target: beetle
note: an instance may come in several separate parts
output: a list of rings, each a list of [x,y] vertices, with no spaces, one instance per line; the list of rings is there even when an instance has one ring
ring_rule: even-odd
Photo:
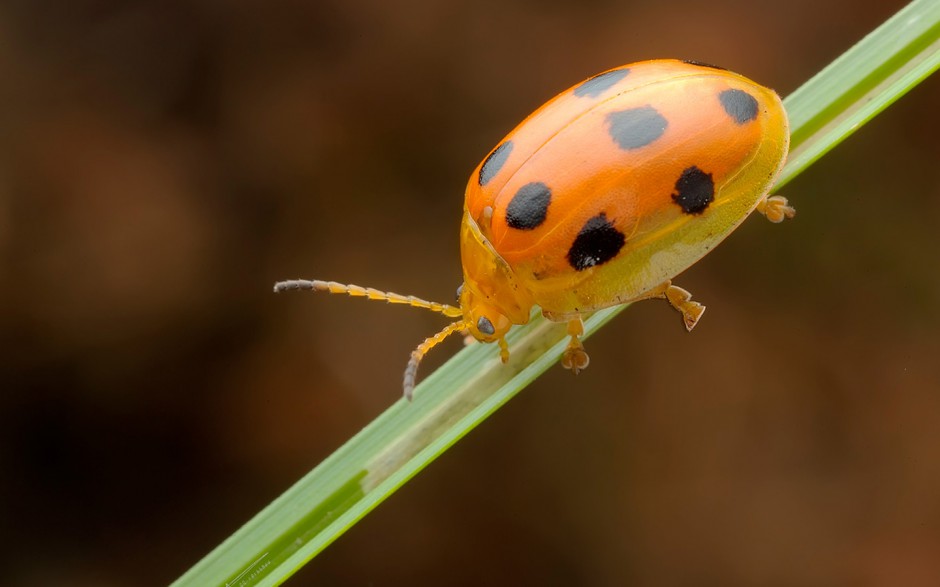
[[[681,315],[690,332],[706,309],[671,280],[704,256],[732,232],[755,209],[774,223],[796,215],[785,197],[768,195],[785,161],[789,143],[788,118],[777,93],[729,70],[698,62],[663,59],[631,64],[604,71],[564,91],[531,114],[501,141],[474,170],[467,185],[460,231],[460,247],[464,281],[458,291],[458,307],[359,286],[316,280],[293,280],[276,283],[275,292],[297,289],[331,292],[423,308],[457,319],[413,350],[403,377],[404,395],[411,399],[421,359],[432,348],[453,333],[462,332],[481,342],[497,343],[503,363],[510,357],[505,337],[511,326],[527,323],[534,305],[550,320],[567,323],[569,341],[561,365],[577,373],[590,362],[580,339],[584,331],[582,317],[599,309],[651,298],[665,298]]]

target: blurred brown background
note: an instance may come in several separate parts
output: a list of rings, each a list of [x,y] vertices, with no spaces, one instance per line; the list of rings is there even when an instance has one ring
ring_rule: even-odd
[[[787,94],[906,3],[902,0],[679,1],[487,0],[71,1],[6,0],[0,11],[0,583],[18,586],[143,586],[169,583],[400,396],[401,371],[414,344],[443,325],[435,315],[346,299],[270,293],[275,279],[299,277],[334,278],[448,302],[460,280],[457,239],[464,183],[476,163],[527,113],[570,84],[613,65],[654,57],[694,58],[738,71]],[[694,334],[686,334],[666,303],[634,306],[588,342],[592,367],[577,379],[555,367],[295,576],[291,585],[940,585],[940,279],[937,236],[940,78],[924,83],[785,189],[800,215],[781,227],[753,219],[678,281],[710,308]],[[429,359],[425,374],[461,346],[453,340]]]

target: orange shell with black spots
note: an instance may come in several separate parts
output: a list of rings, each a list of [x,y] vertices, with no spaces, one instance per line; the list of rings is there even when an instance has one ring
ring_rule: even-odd
[[[509,133],[477,167],[467,184],[461,241],[465,283],[461,306],[467,316],[486,313],[468,306],[483,305],[486,312],[504,315],[513,323],[525,322],[532,305],[539,305],[548,317],[560,320],[609,306],[636,300],[688,268],[730,234],[765,197],[785,161],[789,139],[788,119],[778,94],[736,73],[704,64],[674,60],[653,60],[610,69],[569,89],[542,106]]]

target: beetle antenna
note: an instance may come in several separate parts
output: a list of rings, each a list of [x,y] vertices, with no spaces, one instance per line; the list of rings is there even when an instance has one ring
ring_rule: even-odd
[[[373,288],[367,288],[355,285],[338,283],[330,281],[310,280],[298,280],[277,281],[274,286],[274,292],[278,293],[291,290],[308,290],[316,292],[326,292],[334,294],[344,294],[354,297],[364,297],[370,300],[384,301],[393,304],[402,304],[414,307],[427,309],[454,318],[462,316],[462,309],[450,305],[427,301],[413,296],[405,296],[397,293],[380,291]]]
[[[415,386],[418,367],[425,354],[431,349],[452,334],[465,329],[468,324],[464,321],[458,321],[450,324],[436,334],[426,339],[412,352],[408,363],[404,373],[403,383],[404,397],[411,402],[413,395],[413,390]]]

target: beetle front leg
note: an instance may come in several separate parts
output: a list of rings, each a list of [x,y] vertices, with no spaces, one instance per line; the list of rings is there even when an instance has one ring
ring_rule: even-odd
[[[589,362],[589,356],[585,351],[580,339],[584,332],[584,325],[580,316],[568,321],[567,326],[567,332],[570,337],[569,343],[561,359],[561,363],[564,368],[572,371],[577,374],[588,366]]]
[[[499,353],[500,359],[503,364],[507,363],[510,357],[509,348],[507,343],[504,337],[502,337],[497,340],[500,351]]]

